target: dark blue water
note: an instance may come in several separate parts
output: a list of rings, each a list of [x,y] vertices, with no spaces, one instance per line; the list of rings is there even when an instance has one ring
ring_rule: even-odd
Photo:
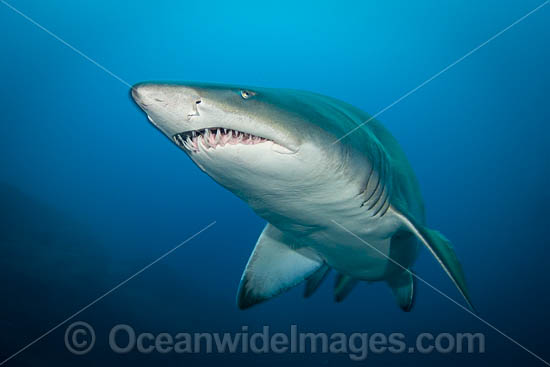
[[[332,276],[311,299],[303,300],[301,287],[247,311],[238,311],[234,300],[240,276],[264,223],[246,205],[206,176],[177,148],[152,127],[128,96],[129,88],[6,6],[0,3],[0,75],[1,245],[0,361],[7,358],[210,223],[215,225],[21,352],[4,365],[149,365],[156,362],[171,365],[339,365],[368,363],[390,365],[484,365],[509,363],[538,366],[545,364],[426,285],[419,283],[415,308],[409,314],[400,311],[385,284],[361,285],[340,305],[332,301]],[[296,2],[176,1],[39,1],[11,0],[10,4],[129,83],[145,80],[188,80],[305,89],[339,98],[374,114],[541,4],[537,1]],[[378,117],[402,144],[421,183],[429,224],[451,239],[462,262],[479,316],[542,358],[549,360],[548,341],[550,298],[548,283],[549,158],[550,6],[545,6]],[[366,362],[353,362],[346,354],[156,353],[115,354],[108,345],[108,333],[114,325],[126,323],[138,332],[240,332],[245,324],[252,333],[270,325],[272,332],[287,332],[294,323],[303,331],[333,333],[403,333],[412,343],[419,333],[484,333],[486,353],[370,353]],[[68,353],[63,340],[67,325],[81,319],[94,327],[97,339],[94,349],[83,357]],[[424,250],[414,269],[425,280],[461,303],[459,294],[433,258]]]

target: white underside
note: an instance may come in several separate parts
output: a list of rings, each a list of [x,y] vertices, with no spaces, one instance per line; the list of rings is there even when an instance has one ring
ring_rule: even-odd
[[[375,215],[365,207],[360,207],[360,200],[356,197],[360,188],[343,173],[339,174],[327,168],[326,162],[319,156],[319,166],[305,166],[305,154],[308,154],[308,146],[302,146],[301,151],[296,154],[281,153],[282,149],[272,142],[268,141],[257,145],[235,145],[219,146],[214,149],[204,149],[189,154],[196,164],[218,182],[247,202],[258,214],[278,228],[296,238],[296,243],[291,246],[308,248],[327,264],[340,272],[358,279],[373,281],[383,280],[387,273],[389,262],[391,237],[403,224],[391,209],[381,218]],[[332,221],[334,221],[359,237],[359,239],[348,233]]]
[[[372,219],[368,213],[362,217],[356,217],[352,219],[344,217],[338,217],[326,218],[333,224],[327,228],[309,235],[306,240],[307,246],[314,250],[331,267],[342,273],[358,279],[371,281],[384,280],[388,273],[388,266],[392,264],[389,259],[391,247],[391,237],[401,226],[400,221],[395,217],[390,209],[384,218]]]

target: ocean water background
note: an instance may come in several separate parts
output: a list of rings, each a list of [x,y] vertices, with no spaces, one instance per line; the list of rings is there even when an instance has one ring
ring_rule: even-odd
[[[366,363],[403,366],[515,364],[539,366],[543,363],[428,287],[420,283],[414,310],[403,313],[384,284],[359,285],[342,304],[332,302],[332,276],[311,299],[303,300],[301,287],[247,311],[238,311],[234,300],[240,276],[264,223],[246,205],[206,176],[173,144],[156,131],[130,99],[129,88],[4,5],[0,4],[0,120],[1,243],[0,362],[14,353],[211,222],[215,225],[74,318],[93,324],[98,338],[94,349],[84,356],[75,356],[64,349],[64,324],[4,365],[148,365],[155,362],[170,365],[340,365]],[[122,1],[10,0],[10,4],[129,83],[150,80],[188,80],[305,89],[336,97],[374,114],[542,3],[538,1],[340,1],[336,2]],[[429,226],[443,232],[454,244],[465,271],[471,294],[480,316],[548,361],[548,340],[550,299],[548,267],[549,172],[550,6],[545,6],[378,117],[402,144],[421,183]],[[108,348],[108,329],[121,322],[131,325],[139,332],[239,332],[244,324],[253,332],[268,324],[273,331],[287,332],[292,324],[310,332],[402,332],[411,340],[420,333],[484,332],[487,351],[483,354],[370,354],[365,362],[351,362],[347,355],[313,354],[115,354]],[[413,270],[430,283],[461,303],[460,296],[434,259],[424,250]]]

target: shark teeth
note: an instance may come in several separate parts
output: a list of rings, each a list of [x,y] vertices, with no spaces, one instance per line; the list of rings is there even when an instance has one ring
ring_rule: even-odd
[[[220,146],[241,144],[248,145],[253,145],[263,143],[271,140],[262,137],[232,129],[222,128],[208,128],[204,129],[189,131],[176,134],[172,137],[175,143],[182,148],[191,152],[199,152],[199,148],[205,149],[214,149]]]

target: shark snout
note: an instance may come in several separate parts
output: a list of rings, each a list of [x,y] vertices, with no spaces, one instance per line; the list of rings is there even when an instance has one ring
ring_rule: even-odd
[[[140,107],[146,107],[154,106],[166,108],[175,107],[188,108],[193,111],[196,110],[196,105],[201,103],[201,99],[197,92],[193,88],[181,85],[165,84],[149,83],[138,83],[131,88],[131,95],[132,97]]]
[[[150,122],[163,131],[166,135],[171,136],[187,129],[190,121],[200,115],[200,105],[203,101],[195,89],[191,87],[178,84],[158,83],[145,82],[134,85],[131,89],[130,93],[133,99],[136,103],[147,115]]]
[[[154,84],[148,83],[140,83],[135,85],[131,89],[131,95],[134,100],[138,105],[144,109],[152,105],[164,103],[167,99],[167,94],[165,90],[159,86]]]

